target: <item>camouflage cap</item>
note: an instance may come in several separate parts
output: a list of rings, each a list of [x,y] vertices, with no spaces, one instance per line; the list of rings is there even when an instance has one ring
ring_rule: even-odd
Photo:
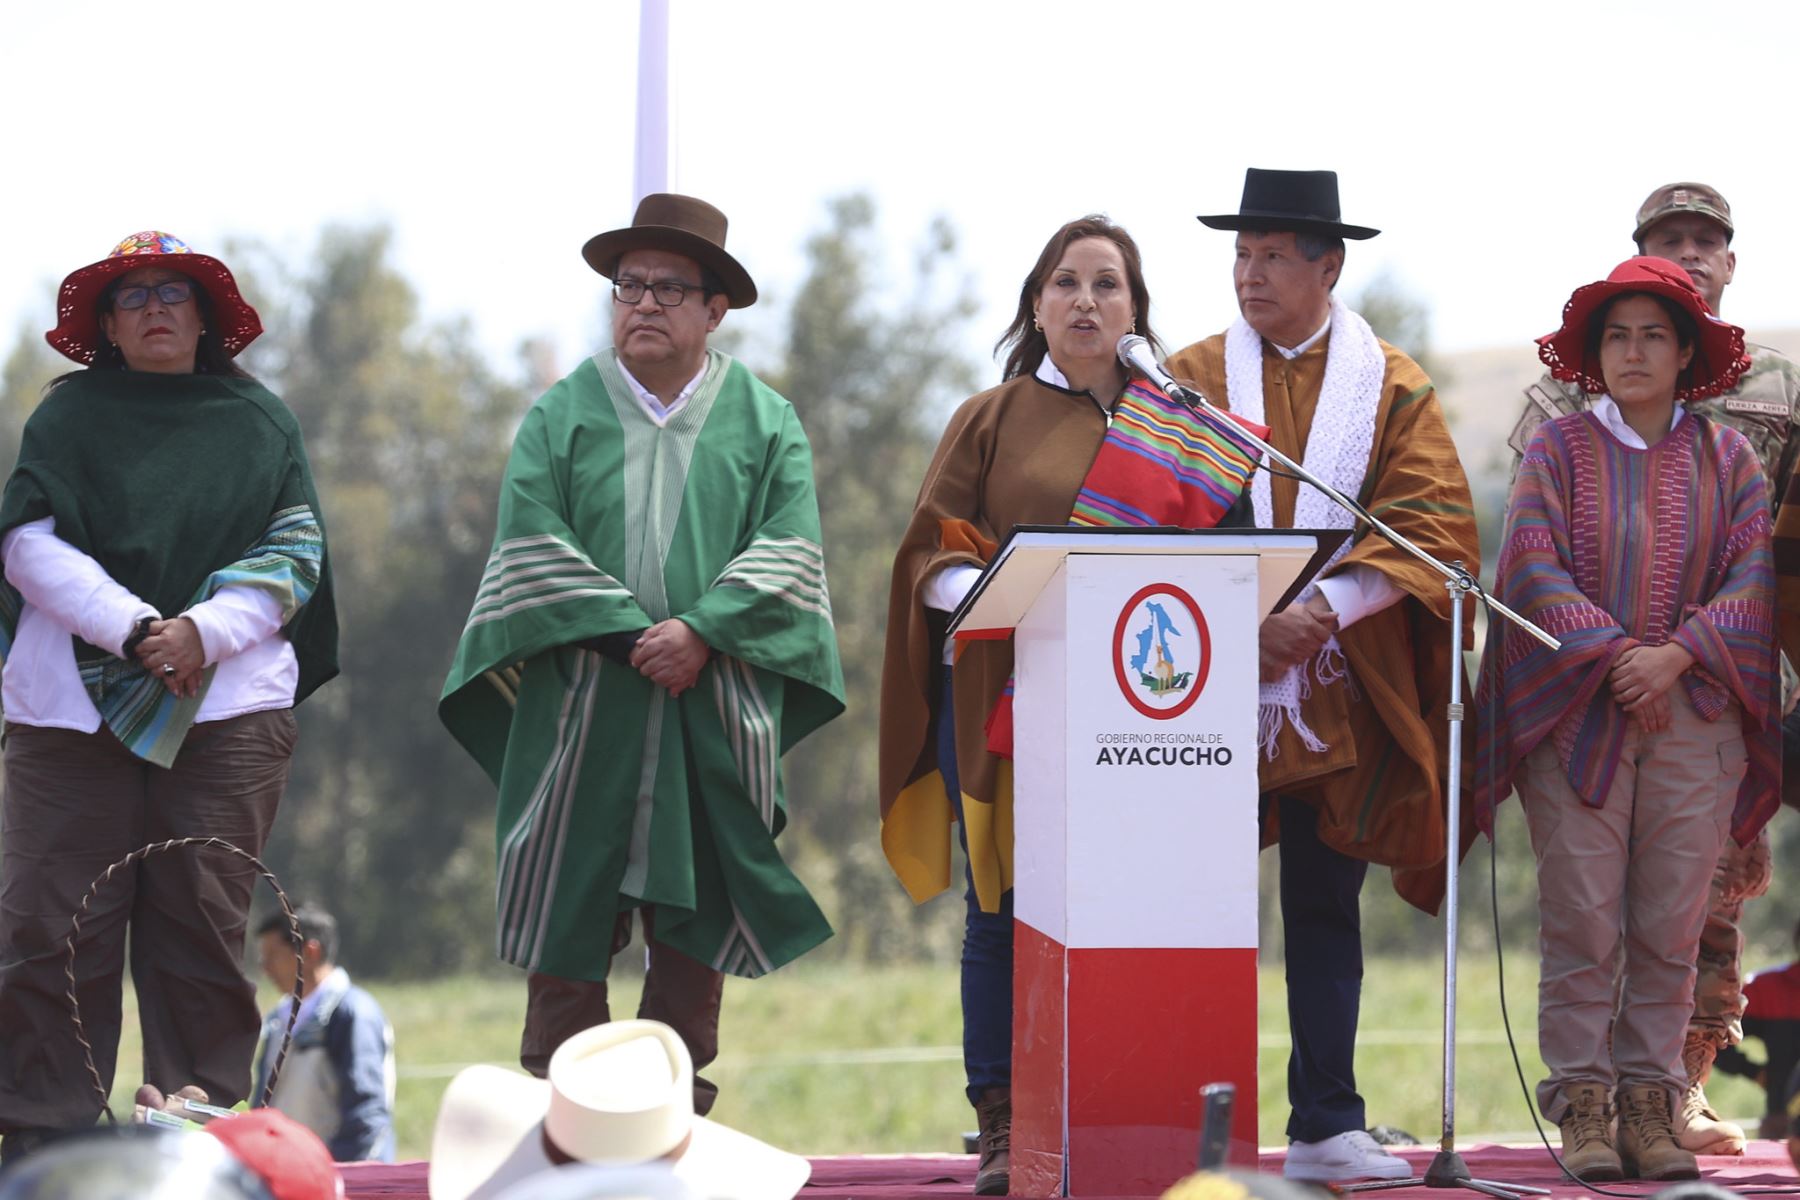
[[[1633,240],[1640,243],[1651,226],[1669,215],[1685,212],[1695,213],[1718,222],[1724,228],[1728,243],[1734,232],[1729,205],[1716,189],[1697,182],[1679,182],[1665,185],[1652,192],[1638,210]]]

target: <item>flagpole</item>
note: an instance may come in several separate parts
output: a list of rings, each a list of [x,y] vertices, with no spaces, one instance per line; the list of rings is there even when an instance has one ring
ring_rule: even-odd
[[[647,194],[672,191],[671,149],[669,34],[669,0],[640,0],[633,206]]]

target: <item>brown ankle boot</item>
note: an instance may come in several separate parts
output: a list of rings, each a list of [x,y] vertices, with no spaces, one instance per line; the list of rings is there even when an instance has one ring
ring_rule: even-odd
[[[974,1194],[986,1196],[1006,1196],[1009,1186],[1011,1105],[1009,1088],[996,1088],[985,1091],[976,1103],[979,1133],[979,1155]]]
[[[1616,1098],[1619,1121],[1617,1148],[1628,1177],[1651,1181],[1697,1180],[1699,1173],[1694,1155],[1680,1146],[1675,1138],[1669,1092],[1660,1085],[1636,1084],[1620,1088]]]
[[[1710,1037],[1690,1029],[1682,1052],[1687,1084],[1674,1117],[1674,1126],[1678,1143],[1683,1148],[1696,1154],[1739,1156],[1745,1152],[1745,1132],[1741,1126],[1723,1119],[1710,1104],[1703,1089],[1719,1047]]]
[[[1605,1182],[1621,1180],[1624,1175],[1622,1162],[1613,1145],[1611,1130],[1613,1114],[1604,1085],[1597,1083],[1568,1084],[1563,1093],[1569,1107],[1561,1123],[1563,1164],[1570,1172],[1585,1182]]]

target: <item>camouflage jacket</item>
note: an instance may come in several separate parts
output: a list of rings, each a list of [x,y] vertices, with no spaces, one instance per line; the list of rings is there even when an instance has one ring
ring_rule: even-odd
[[[1686,404],[1689,411],[1711,417],[1743,433],[1751,443],[1771,484],[1771,499],[1778,505],[1800,444],[1793,431],[1800,425],[1800,367],[1779,352],[1751,343],[1745,347],[1752,364],[1735,388],[1720,396]],[[1588,409],[1589,397],[1576,386],[1557,381],[1547,372],[1539,381],[1525,389],[1526,405],[1508,441],[1513,453],[1512,472],[1514,476],[1530,438],[1542,421]]]

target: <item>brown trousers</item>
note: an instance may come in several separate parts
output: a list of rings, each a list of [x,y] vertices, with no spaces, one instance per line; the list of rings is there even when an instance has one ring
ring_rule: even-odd
[[[1589,807],[1573,790],[1548,739],[1529,756],[1517,782],[1537,860],[1540,916],[1539,1044],[1549,1075],[1537,1088],[1539,1107],[1548,1120],[1559,1123],[1566,1110],[1565,1088],[1580,1081],[1615,1086],[1657,1084],[1678,1095],[1686,1083],[1680,1054],[1693,1005],[1698,945],[1714,875],[1747,762],[1739,715],[1735,708],[1715,723],[1702,720],[1678,683],[1670,692],[1671,724],[1662,734],[1646,735],[1633,726],[1626,737],[1619,769],[1601,808]]]
[[[0,801],[0,1133],[33,1128],[64,1129],[93,1123],[103,1107],[89,1076],[68,1005],[64,940],[86,889],[109,866],[149,843],[191,836],[215,836],[260,857],[287,780],[297,730],[291,710],[282,709],[193,726],[171,769],[156,768],[133,756],[107,728],[93,734],[15,724],[6,725],[4,797]],[[116,873],[95,895],[83,920],[74,958],[80,1013],[102,1086],[110,1090],[115,1072],[127,941],[144,1042],[143,1080],[169,1092],[191,1083],[204,1088],[213,1103],[229,1106],[246,1097],[261,1023],[253,984],[243,972],[245,931],[256,872],[235,855],[189,848],[160,853]]]
[[[641,908],[649,961],[637,1016],[670,1025],[686,1045],[694,1066],[694,1110],[701,1116],[709,1112],[716,1100],[718,1087],[699,1074],[717,1058],[723,974],[655,939],[653,908]],[[578,980],[534,972],[528,975],[527,1011],[521,1041],[520,1061],[525,1070],[544,1079],[552,1055],[561,1044],[578,1032],[611,1021],[607,981]],[[631,940],[631,909],[620,914],[615,926],[610,956],[616,957]]]

